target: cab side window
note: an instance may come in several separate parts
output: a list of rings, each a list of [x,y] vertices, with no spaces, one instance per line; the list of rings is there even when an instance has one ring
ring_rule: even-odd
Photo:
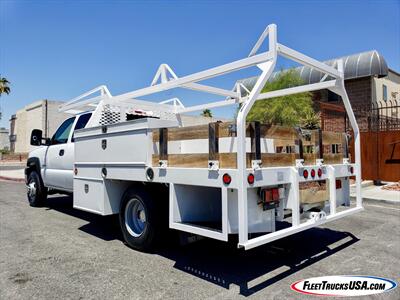
[[[51,140],[51,145],[53,145],[67,143],[70,132],[72,128],[73,122],[74,124],[75,116],[64,121],[53,136]]]
[[[85,128],[85,127],[90,119],[92,114],[90,113],[86,113],[88,114],[81,115],[76,123],[74,130],[74,132],[75,134],[75,131],[81,129]],[[72,138],[72,142],[74,142],[74,134],[73,134]]]

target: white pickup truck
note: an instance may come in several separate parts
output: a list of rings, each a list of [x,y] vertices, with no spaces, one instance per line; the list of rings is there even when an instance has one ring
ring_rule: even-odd
[[[42,133],[38,130],[34,130],[32,135],[31,142],[32,145],[41,145],[43,146],[30,152],[27,162],[26,175],[27,175],[28,197],[29,201],[32,206],[36,206],[41,203],[46,199],[48,189],[62,192],[73,193],[73,186],[74,146],[74,134],[75,130],[84,128],[92,115],[90,111],[88,113],[79,114],[64,121],[59,127],[51,139],[43,140]]]
[[[343,62],[339,61],[336,67],[322,63],[277,42],[276,25],[272,24],[267,27],[247,57],[236,61],[179,78],[168,65],[162,63],[149,87],[114,96],[102,85],[62,105],[59,110],[76,115],[63,122],[51,139],[43,139],[41,130],[32,130],[31,144],[40,147],[31,152],[27,162],[26,179],[29,203],[34,207],[43,204],[49,192],[73,193],[74,208],[102,215],[119,214],[121,229],[128,246],[145,251],[151,249],[162,236],[166,227],[227,242],[229,235],[238,235],[238,247],[250,249],[298,232],[362,211],[360,171],[360,144],[358,127],[344,85]],[[320,89],[327,89],[341,96],[354,134],[355,163],[350,163],[347,137],[344,133],[316,131],[305,133],[293,128],[284,128],[256,122],[246,123],[246,117],[255,102]],[[260,92],[275,68],[278,55],[291,59],[321,73],[321,82],[308,84],[265,93]],[[137,99],[176,88],[183,88],[223,96],[223,100],[187,107],[177,98],[156,102]],[[241,106],[233,123],[216,122],[204,125],[187,126],[182,122],[183,114],[233,105]],[[253,88],[249,90],[238,81],[231,91],[198,82],[250,67],[256,67],[262,71]],[[356,204],[351,206],[349,196],[349,177],[356,178]],[[267,37],[269,48],[265,53],[258,51]],[[328,154],[325,149],[336,149]]]

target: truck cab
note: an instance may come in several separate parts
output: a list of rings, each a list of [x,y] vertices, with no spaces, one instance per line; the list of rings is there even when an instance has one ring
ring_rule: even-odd
[[[65,120],[58,128],[51,138],[43,139],[41,130],[33,129],[31,136],[31,145],[40,146],[29,153],[26,170],[25,170],[28,193],[31,205],[35,206],[36,199],[45,200],[48,190],[52,190],[70,193],[73,193],[73,174],[74,152],[74,131],[84,128],[90,119],[92,114],[91,112],[86,112]]]

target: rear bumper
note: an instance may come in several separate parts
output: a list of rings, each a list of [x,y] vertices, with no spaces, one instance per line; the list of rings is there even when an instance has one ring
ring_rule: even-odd
[[[289,228],[277,231],[255,238],[251,239],[244,243],[239,243],[239,247],[243,247],[247,250],[282,238],[323,224],[360,212],[365,209],[362,207],[355,207],[347,210],[330,215],[326,216],[326,218],[317,220],[318,221],[311,220],[307,221],[296,226],[293,226]]]

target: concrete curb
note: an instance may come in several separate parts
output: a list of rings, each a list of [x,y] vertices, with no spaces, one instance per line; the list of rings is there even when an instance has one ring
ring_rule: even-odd
[[[368,181],[362,181],[361,186],[362,188],[365,187],[371,186],[375,183],[371,180],[366,180]],[[350,188],[354,188],[354,189],[356,188],[356,184],[352,184],[351,183]]]
[[[24,181],[25,183],[25,179],[23,178],[15,178],[4,176],[0,176],[0,180],[10,181],[23,183]]]

